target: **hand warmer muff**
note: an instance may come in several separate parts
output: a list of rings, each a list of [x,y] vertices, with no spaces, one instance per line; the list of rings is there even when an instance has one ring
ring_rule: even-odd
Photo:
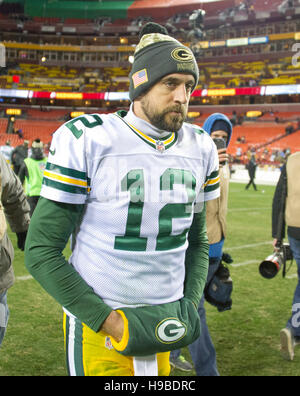
[[[200,335],[200,319],[196,308],[192,301],[186,298],[180,300],[175,302],[153,306],[133,308],[123,308],[117,311],[122,315],[124,322],[124,333],[122,339],[118,344],[112,337],[112,345],[118,352],[126,356],[145,356],[157,353],[170,351],[187,346],[197,339]]]

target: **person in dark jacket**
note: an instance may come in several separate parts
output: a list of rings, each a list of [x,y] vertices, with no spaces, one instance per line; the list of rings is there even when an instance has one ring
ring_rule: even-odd
[[[255,182],[254,183],[256,171],[257,165],[255,157],[255,156],[256,155],[252,154],[250,160],[247,166],[248,172],[250,179],[250,180],[246,187],[246,191],[252,184],[253,186],[255,191],[257,191],[257,188]]]
[[[20,170],[20,168],[24,160],[24,159],[28,157],[28,145],[29,143],[26,139],[23,144],[18,146],[12,151],[11,158],[11,162],[13,166],[13,169],[16,175],[18,175]]]
[[[6,221],[8,221],[12,231],[16,233],[17,237],[17,244],[19,249],[24,250],[25,241],[30,219],[29,214],[29,207],[21,183],[10,167],[7,163],[4,157],[0,153],[0,198],[1,202],[0,209],[0,347],[4,337],[7,325],[9,315],[9,311],[7,303],[7,292],[14,282],[14,277],[12,265],[14,254],[14,250],[11,242],[7,234],[7,225]]]
[[[291,249],[298,268],[298,283],[294,295],[292,307],[292,313],[285,327],[280,331],[281,351],[282,357],[288,360],[294,360],[294,349],[296,345],[300,344],[300,198],[300,183],[299,179],[300,159],[300,152],[297,152],[288,157],[287,163],[283,166],[280,178],[277,184],[273,200],[272,211],[272,237],[274,238],[273,245],[275,250],[279,249],[285,236],[285,230],[287,227],[287,234]],[[282,222],[280,222],[282,211],[284,211],[284,219],[281,230],[279,229]]]

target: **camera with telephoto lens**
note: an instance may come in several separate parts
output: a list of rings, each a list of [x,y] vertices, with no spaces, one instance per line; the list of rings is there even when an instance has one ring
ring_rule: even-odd
[[[260,274],[265,278],[270,279],[274,278],[283,267],[283,276],[285,276],[286,261],[293,261],[293,254],[290,247],[289,243],[282,243],[278,249],[274,251],[272,255],[269,256],[260,264],[259,269]]]

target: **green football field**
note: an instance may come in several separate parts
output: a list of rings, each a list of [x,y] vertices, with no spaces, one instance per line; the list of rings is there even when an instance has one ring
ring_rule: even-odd
[[[259,263],[272,252],[271,235],[271,209],[274,186],[259,186],[259,191],[245,190],[244,185],[231,182],[228,217],[228,232],[224,250],[232,255],[234,261],[230,268],[232,278],[234,283],[233,306],[231,311],[220,313],[213,307],[207,304],[207,318],[212,338],[216,348],[219,372],[223,376],[300,376],[300,347],[296,352],[294,362],[287,362],[280,357],[279,332],[285,325],[290,315],[293,295],[297,283],[296,264],[294,263],[284,279],[281,274],[270,281],[261,277],[258,271]],[[62,328],[62,309],[29,275],[24,266],[24,254],[16,249],[16,255],[14,263],[16,279],[16,284],[9,290],[8,299],[11,313],[8,329],[0,353],[0,376],[67,376],[66,372]],[[172,371],[171,375],[179,376],[185,374],[179,371]],[[191,361],[187,347],[182,353]],[[10,235],[16,248],[15,234]],[[190,375],[196,375],[193,371]]]

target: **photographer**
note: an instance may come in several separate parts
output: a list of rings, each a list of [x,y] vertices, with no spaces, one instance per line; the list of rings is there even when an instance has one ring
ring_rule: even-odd
[[[298,284],[295,291],[292,308],[292,315],[287,323],[286,328],[282,329],[280,333],[281,347],[281,353],[284,359],[290,360],[294,360],[294,349],[297,344],[300,344],[300,323],[297,319],[300,311],[300,225],[300,203],[299,199],[300,193],[300,181],[299,177],[300,161],[300,151],[290,156],[284,166],[274,194],[272,212],[272,236],[274,239],[273,243],[275,250],[280,248],[283,239],[285,235],[285,227],[287,224],[287,232],[291,250],[298,267]],[[284,215],[282,230],[278,233],[278,225],[281,221],[280,214]]]

